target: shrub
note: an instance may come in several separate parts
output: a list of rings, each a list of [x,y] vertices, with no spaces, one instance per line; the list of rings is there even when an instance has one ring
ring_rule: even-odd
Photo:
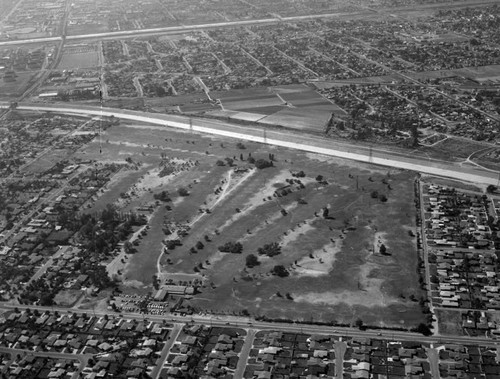
[[[250,268],[254,267],[260,264],[260,263],[257,257],[253,254],[249,254],[246,258],[246,266]]]

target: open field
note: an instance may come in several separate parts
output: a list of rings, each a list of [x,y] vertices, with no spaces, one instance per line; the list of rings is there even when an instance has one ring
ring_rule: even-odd
[[[52,167],[58,162],[68,157],[70,155],[64,150],[55,150],[41,157],[27,166],[25,170],[28,173],[35,174],[42,173],[46,171]]]
[[[223,112],[214,111],[209,114],[229,117],[234,119],[255,121],[267,125],[277,125],[299,130],[315,132],[323,132],[332,114],[345,115],[345,111],[326,99],[306,85],[289,85],[266,89],[238,90],[228,91],[224,93],[212,93],[212,97],[221,99]]]
[[[454,310],[437,309],[435,312],[438,320],[439,321],[438,325],[439,333],[442,335],[463,335],[464,331],[462,327],[462,321],[461,312]]]
[[[27,86],[29,81],[35,74],[31,72],[16,72],[17,77],[16,80],[12,82],[6,82],[0,79],[0,98],[10,99],[14,96],[18,96]]]
[[[285,126],[289,128],[313,132],[324,132],[331,116],[331,112],[320,110],[312,110],[301,108],[285,108],[258,121],[264,124]]]
[[[445,178],[423,175],[422,177],[422,181],[442,186],[446,186],[464,190],[469,191],[477,192],[481,192],[485,190],[484,188],[480,188],[480,185],[476,186],[470,183],[465,182],[461,182],[454,180]]]
[[[160,257],[161,280],[199,280],[204,283],[200,293],[189,302],[196,308],[224,313],[238,313],[245,309],[254,315],[321,321],[354,322],[358,317],[368,324],[412,327],[423,319],[418,302],[409,299],[421,297],[416,270],[417,258],[414,238],[408,232],[415,229],[415,209],[413,203],[413,174],[278,148],[245,142],[246,149],[237,149],[236,140],[220,139],[173,131],[158,126],[122,125],[109,128],[103,137],[102,154],[96,140],[80,151],[81,156],[105,161],[122,162],[129,157],[138,165],[138,170],[120,171],[115,182],[108,186],[115,195],[101,198],[99,204],[116,199],[116,192],[134,191],[134,196],[122,204],[124,212],[145,204],[154,204],[153,194],[165,190],[170,194],[172,211],[166,211],[162,205],[155,211],[150,231],[141,240],[124,273],[125,283],[133,287],[150,286],[152,275],[157,273],[157,259],[163,250],[163,228],[167,226],[174,232],[181,226],[189,226],[187,235],[181,239],[181,245]],[[217,166],[215,161],[230,157],[239,168],[254,167],[246,161],[249,154],[256,159],[275,156],[274,167],[235,174],[230,166]],[[186,168],[159,180],[157,174],[162,154]],[[243,254],[220,253],[218,247],[229,241],[240,242],[243,247]],[[281,254],[271,257],[258,254],[259,248],[274,241],[281,246]],[[245,267],[245,259],[248,254],[256,254],[261,264],[252,268]],[[283,265],[290,275],[283,278],[270,274],[275,265]],[[183,198],[177,194],[178,187],[188,188],[189,196]],[[389,198],[386,202],[371,196],[374,191]],[[294,178],[290,172],[304,170],[305,177]],[[382,243],[387,247],[387,254],[379,253]],[[325,206],[329,211],[328,218],[322,217]],[[210,209],[210,213],[199,212],[206,208]]]
[[[473,154],[486,149],[492,145],[478,142],[450,137],[441,141],[434,145],[429,147],[423,146],[418,148],[418,152],[426,154],[431,157],[446,160],[463,161]]]
[[[73,53],[63,53],[61,61],[58,66],[58,69],[64,70],[67,69],[75,70],[76,69],[86,68],[90,68],[99,66],[99,57],[97,51],[87,51],[89,52]]]
[[[91,24],[79,25],[68,25],[68,35],[77,35],[81,34],[98,33],[103,33],[107,31],[108,31],[108,29],[107,25],[106,25],[95,23]]]

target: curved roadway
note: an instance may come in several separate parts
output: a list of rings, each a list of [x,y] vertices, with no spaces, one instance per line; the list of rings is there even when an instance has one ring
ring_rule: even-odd
[[[460,167],[454,163],[421,157],[413,156],[399,152],[390,151],[388,147],[377,147],[361,146],[317,136],[295,133],[286,129],[249,126],[208,119],[200,119],[184,116],[150,113],[137,111],[71,104],[40,104],[20,103],[16,109],[30,111],[46,111],[84,116],[112,116],[126,120],[142,122],[196,132],[235,138],[290,148],[315,153],[396,168],[403,169],[475,183],[497,185],[499,180],[499,172],[476,167]],[[0,108],[7,108],[9,103],[0,103]]]

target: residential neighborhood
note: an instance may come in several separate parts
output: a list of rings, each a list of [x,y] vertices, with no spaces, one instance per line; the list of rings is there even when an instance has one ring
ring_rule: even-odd
[[[500,369],[500,5],[495,0],[4,0],[0,2],[0,379],[56,378],[65,379],[293,379],[499,379]]]

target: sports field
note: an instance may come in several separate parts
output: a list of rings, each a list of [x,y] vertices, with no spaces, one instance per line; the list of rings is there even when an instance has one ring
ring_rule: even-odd
[[[98,52],[96,46],[88,45],[83,46],[76,46],[65,48],[60,62],[57,68],[62,70],[69,69],[73,70],[77,69],[86,68],[91,68],[99,66],[99,57]]]

